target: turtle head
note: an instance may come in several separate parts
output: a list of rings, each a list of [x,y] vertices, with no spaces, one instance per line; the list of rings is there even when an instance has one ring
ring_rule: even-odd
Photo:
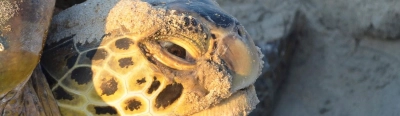
[[[194,42],[196,44],[180,44],[180,42],[176,42],[180,49],[188,53],[184,59],[190,62],[195,59],[192,63],[182,63],[189,65],[185,66],[176,66],[175,68],[184,70],[190,69],[199,70],[199,62],[204,61],[211,61],[215,62],[225,69],[232,78],[231,92],[247,87],[255,82],[260,73],[262,66],[261,54],[251,38],[243,26],[235,18],[221,10],[221,9],[214,1],[190,1],[192,2],[175,1],[165,5],[168,15],[180,16],[184,24],[177,27],[184,31],[179,31],[175,34],[188,37],[186,41]]]
[[[215,105],[224,99],[227,99],[240,90],[246,89],[252,85],[260,74],[262,67],[262,55],[245,29],[235,18],[222,11],[217,4],[211,1],[181,1],[177,1],[162,3],[157,2],[151,3],[151,7],[157,9],[162,9],[163,13],[157,17],[163,23],[151,29],[151,36],[147,36],[140,44],[142,51],[153,65],[153,70],[173,82],[181,84],[184,88],[180,107],[184,109],[192,109],[190,110],[175,110],[180,114],[186,114],[186,112],[199,111]]]
[[[262,64],[261,54],[244,28],[236,19],[221,10],[215,2],[207,0],[198,1],[184,0],[147,0],[142,1],[130,0],[122,0],[114,5],[100,1],[89,1],[83,5],[79,5],[74,9],[63,11],[53,20],[58,24],[80,24],[72,28],[65,28],[74,32],[61,31],[67,34],[74,34],[70,37],[57,37],[63,34],[55,32],[49,36],[60,34],[55,38],[65,38],[67,42],[59,41],[62,45],[54,44],[55,48],[50,48],[45,51],[43,57],[43,67],[48,70],[49,75],[54,75],[56,80],[67,79],[68,81],[63,80],[61,84],[69,86],[55,86],[54,91],[59,92],[63,88],[86,92],[72,95],[86,97],[89,101],[80,100],[76,97],[68,102],[60,97],[60,103],[70,104],[74,105],[78,102],[84,104],[90,103],[95,105],[106,106],[121,115],[139,114],[170,115],[189,115],[215,107],[228,104],[230,108],[221,108],[226,112],[231,112],[231,108],[242,109],[243,105],[251,104],[251,108],[247,108],[244,112],[251,110],[257,102],[248,99],[256,100],[253,84],[260,73]],[[82,14],[76,14],[79,8],[86,9],[94,15],[90,17]],[[102,4],[111,10],[106,13],[97,11],[97,8],[106,8],[101,6]],[[90,38],[92,35],[102,39],[91,40],[81,38]],[[84,82],[77,81],[78,74],[81,78],[87,77]],[[80,15],[75,18],[69,19],[70,15]],[[92,114],[96,109],[91,106]],[[83,88],[90,88],[88,93]],[[70,86],[70,82],[75,85]]]

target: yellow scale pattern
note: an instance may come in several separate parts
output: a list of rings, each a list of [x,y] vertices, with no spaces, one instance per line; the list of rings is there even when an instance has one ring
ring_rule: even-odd
[[[70,115],[132,115],[134,114],[143,116],[144,115],[151,115],[149,104],[150,105],[154,106],[155,99],[157,96],[166,85],[163,77],[159,74],[154,74],[150,68],[145,56],[143,56],[139,48],[134,40],[128,38],[135,38],[133,37],[106,37],[99,47],[93,57],[106,57],[103,59],[95,59],[91,60],[91,64],[81,64],[81,62],[79,61],[88,60],[83,58],[91,49],[79,53],[78,60],[75,64],[63,77],[59,79],[59,84],[51,89],[55,91],[61,87],[68,94],[72,96],[72,99],[62,99],[58,101],[62,114],[67,116]],[[78,68],[90,68],[93,76],[92,82],[89,82],[85,84],[80,84],[75,80],[71,79],[75,76],[70,73]],[[153,90],[149,90],[154,82],[159,86]],[[162,113],[162,109],[154,108],[153,112]]]
[[[175,4],[171,4],[169,8],[158,6],[141,1],[132,0],[110,1],[92,0],[62,12],[54,18],[53,24],[54,32],[50,34],[48,43],[49,47],[43,52],[42,62],[44,70],[48,72],[47,76],[54,95],[58,101],[60,109],[63,115],[141,115],[187,115],[202,111],[216,105],[231,96],[232,93],[245,87],[250,86],[255,79],[253,75],[259,74],[259,53],[250,39],[241,37],[236,30],[240,25],[231,17],[215,9],[213,4],[204,3],[200,4],[194,1],[193,5],[204,5],[197,8],[205,8],[205,12],[185,8],[192,2]],[[182,59],[163,48],[169,45],[158,43],[163,41],[175,44],[186,50],[186,59]],[[249,68],[250,72],[245,69],[243,78],[235,76],[242,66],[238,64],[233,65],[231,70],[224,61],[238,60],[240,56],[246,59],[238,62],[250,64]],[[242,51],[233,55],[225,53],[228,48],[236,51],[238,49]],[[239,82],[246,82],[235,85],[235,79]],[[105,10],[100,12],[96,10]]]

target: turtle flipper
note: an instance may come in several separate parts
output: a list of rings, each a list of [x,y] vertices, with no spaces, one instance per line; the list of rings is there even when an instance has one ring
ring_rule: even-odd
[[[46,116],[57,116],[61,115],[57,104],[55,99],[49,86],[44,74],[42,72],[40,64],[35,68],[35,69],[28,84],[30,89],[33,89],[36,94],[38,99],[40,103],[38,103],[38,108],[42,108],[44,114],[46,114]]]
[[[43,100],[36,94],[32,81],[27,81],[30,79],[32,72],[38,64],[50,21],[52,12],[54,8],[55,0],[0,0],[0,102],[0,115],[12,116],[17,115],[45,115],[46,108],[45,108],[40,104],[39,100]]]
[[[25,116],[23,115],[36,116],[60,116],[57,104],[47,83],[46,79],[43,74],[39,65],[35,69],[31,77],[22,89],[15,89],[10,92],[6,95],[4,99],[5,99],[9,98],[7,102],[3,102],[5,103],[0,106],[1,115],[9,116],[20,115]]]
[[[31,0],[27,1],[21,0],[0,0],[0,99],[3,100],[4,95],[8,94],[11,90],[15,90],[16,87],[22,87],[29,78],[32,72],[38,63],[40,58],[40,55],[46,36],[51,17],[52,12],[54,8],[55,0]]]

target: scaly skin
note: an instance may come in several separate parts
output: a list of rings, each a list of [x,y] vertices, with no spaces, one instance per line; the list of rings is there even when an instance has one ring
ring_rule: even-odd
[[[155,1],[146,2],[130,0],[114,1],[99,1],[93,0],[74,6],[59,13],[54,18],[48,40],[43,55],[41,63],[46,71],[55,97],[58,101],[62,115],[188,115],[209,109],[216,105],[222,105],[216,110],[223,110],[227,113],[238,114],[250,111],[258,101],[255,96],[252,85],[261,72],[261,56],[248,34],[236,19],[222,11],[214,1],[191,1],[181,0],[165,2]],[[219,104],[222,100],[228,100],[223,103]],[[236,109],[234,111],[224,106]]]
[[[150,0],[146,2],[132,0],[110,1],[91,0],[70,8],[55,16],[41,63],[51,88],[41,88],[44,90],[51,89],[63,115],[190,115],[200,112],[199,115],[208,114],[221,110],[223,114],[240,115],[246,114],[252,110],[258,101],[255,95],[253,84],[260,73],[262,65],[261,54],[245,30],[236,19],[222,11],[214,1],[201,1],[172,0],[164,1]],[[23,45],[19,47],[33,47]],[[28,89],[33,87],[28,85]]]

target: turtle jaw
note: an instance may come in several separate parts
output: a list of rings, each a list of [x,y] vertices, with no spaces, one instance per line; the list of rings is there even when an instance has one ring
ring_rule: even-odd
[[[260,74],[262,67],[261,53],[260,53],[258,48],[255,45],[253,41],[244,30],[239,30],[243,32],[236,33],[239,31],[235,28],[234,30],[221,39],[218,43],[218,47],[217,51],[221,59],[229,70],[229,72],[232,76],[232,84],[231,91],[236,91],[240,89],[244,89],[248,87],[254,83]],[[238,28],[243,28],[242,26]]]

